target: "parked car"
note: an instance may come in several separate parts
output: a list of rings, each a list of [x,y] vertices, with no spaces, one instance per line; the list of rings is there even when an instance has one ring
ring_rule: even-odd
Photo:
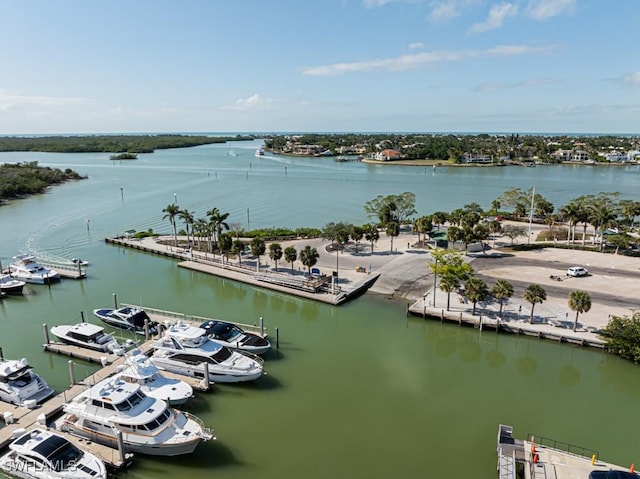
[[[589,475],[589,479],[627,479],[638,478],[639,476],[634,473],[625,471],[613,470],[606,471],[592,471]]]
[[[566,275],[569,276],[575,277],[586,276],[589,274],[587,269],[577,266],[573,266],[575,267],[569,267],[567,270]]]

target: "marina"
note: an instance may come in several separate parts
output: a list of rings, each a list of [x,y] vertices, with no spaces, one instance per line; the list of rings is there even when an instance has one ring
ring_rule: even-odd
[[[460,456],[473,464],[475,478],[496,478],[495,427],[506,421],[518,432],[540,431],[574,444],[588,444],[613,464],[639,463],[634,445],[624,439],[635,434],[632,418],[638,406],[637,366],[593,348],[577,348],[563,341],[540,341],[534,336],[498,334],[490,328],[459,327],[455,321],[423,320],[420,313],[406,317],[408,298],[396,299],[370,292],[338,306],[176,266],[181,260],[105,244],[104,239],[130,229],[170,234],[170,226],[160,211],[177,196],[179,204],[202,215],[213,206],[230,213],[230,222],[242,223],[244,228],[318,225],[341,219],[363,223],[362,204],[378,194],[416,191],[418,212],[450,210],[475,200],[486,206],[509,186],[529,188],[532,183],[557,205],[594,187],[633,196],[637,179],[635,168],[597,169],[568,166],[528,168],[485,169],[474,173],[470,169],[438,167],[437,172],[355,163],[338,163],[330,159],[287,159],[287,177],[282,163],[269,155],[258,162],[253,155],[258,145],[235,144],[141,154],[137,162],[107,163],[92,155],[0,154],[5,161],[39,160],[42,165],[69,167],[89,175],[88,180],[56,187],[43,198],[36,197],[0,207],[0,223],[10,225],[0,238],[3,266],[14,252],[28,248],[62,256],[91,258],[89,276],[83,281],[63,281],[51,286],[27,285],[23,296],[7,297],[0,305],[1,344],[7,357],[25,357],[58,393],[69,389],[68,359],[73,359],[79,379],[99,370],[100,364],[43,352],[43,326],[79,321],[78,313],[109,305],[114,290],[124,303],[143,306],[153,320],[163,322],[146,305],[195,317],[211,317],[257,326],[262,316],[273,342],[276,328],[281,331],[280,346],[264,355],[268,375],[245,385],[214,385],[215,394],[199,394],[184,407],[215,427],[218,440],[200,445],[187,461],[136,456],[132,468],[137,478],[178,478],[193,474],[214,474],[220,479],[242,479],[257,472],[265,479],[303,475],[310,479],[346,476],[355,478],[412,477],[417,471],[448,478]],[[316,201],[328,191],[341,191],[330,207],[318,208]],[[268,425],[262,427],[255,418],[269,417]],[[225,154],[230,148],[237,152],[236,158]],[[366,255],[358,261],[369,269]],[[254,164],[247,178],[248,162]]]

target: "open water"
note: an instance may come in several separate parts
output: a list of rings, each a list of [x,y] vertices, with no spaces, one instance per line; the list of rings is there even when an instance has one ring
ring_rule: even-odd
[[[218,441],[202,444],[193,456],[177,458],[137,458],[133,467],[121,476],[140,478],[183,478],[201,474],[222,479],[245,478],[318,478],[457,477],[496,478],[496,432],[500,423],[513,425],[517,436],[533,433],[598,450],[603,460],[624,465],[640,463],[635,422],[640,405],[640,375],[637,366],[598,351],[404,317],[406,304],[370,294],[337,308],[177,268],[175,261],[104,244],[104,237],[131,229],[170,232],[161,210],[175,200],[201,218],[212,206],[231,214],[228,222],[251,228],[275,226],[321,226],[330,221],[366,222],[362,204],[378,195],[415,192],[419,214],[453,209],[474,201],[486,206],[509,187],[533,187],[558,206],[582,194],[619,191],[622,197],[635,198],[640,172],[637,166],[603,168],[562,166],[529,168],[433,168],[337,163],[330,159],[256,158],[253,153],[260,141],[161,151],[131,161],[111,162],[106,154],[0,153],[0,162],[37,161],[42,165],[74,169],[90,179],[53,187],[50,192],[0,207],[0,257],[4,264],[22,249],[48,256],[85,258],[92,263],[85,281],[64,280],[50,287],[29,285],[24,296],[0,301],[0,344],[6,357],[25,357],[59,391],[69,384],[67,358],[42,352],[42,326],[78,322],[82,310],[89,319],[93,308],[111,305],[114,291],[120,301],[253,324],[262,315],[272,334],[277,325],[281,334],[280,350],[266,356],[267,375],[251,385],[218,385],[213,393],[201,394],[186,407],[216,429]],[[76,374],[90,374],[93,366],[79,362]]]

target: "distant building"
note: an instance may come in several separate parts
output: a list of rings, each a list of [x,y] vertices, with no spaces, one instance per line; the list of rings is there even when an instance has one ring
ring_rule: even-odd
[[[493,163],[493,159],[492,155],[480,155],[465,153],[460,159],[460,163],[477,164],[489,164]]]
[[[404,157],[399,151],[392,149],[385,149],[375,153],[373,158],[379,161],[390,161],[400,159]]]

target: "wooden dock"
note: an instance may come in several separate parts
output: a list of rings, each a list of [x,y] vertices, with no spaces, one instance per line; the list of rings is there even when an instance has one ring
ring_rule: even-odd
[[[4,419],[4,412],[10,412],[13,416],[13,422],[0,428],[0,449],[4,448],[15,439],[12,434],[17,430],[26,430],[38,426],[52,426],[61,434],[78,446],[94,454],[102,460],[110,467],[116,469],[124,467],[130,463],[132,455],[128,453],[123,455],[118,450],[59,431],[55,419],[62,413],[64,404],[68,402],[94,384],[115,374],[120,366],[124,365],[125,356],[117,356],[61,343],[47,342],[43,346],[47,351],[86,361],[103,364],[102,358],[107,357],[106,365],[82,380],[71,385],[66,389],[33,409],[0,402],[0,419]],[[197,391],[208,391],[213,382],[207,383],[202,379],[187,377],[165,371],[161,373],[167,377],[184,381]],[[151,340],[137,347],[145,354],[149,354],[151,347]],[[75,381],[74,361],[70,358],[69,363],[71,382]]]

